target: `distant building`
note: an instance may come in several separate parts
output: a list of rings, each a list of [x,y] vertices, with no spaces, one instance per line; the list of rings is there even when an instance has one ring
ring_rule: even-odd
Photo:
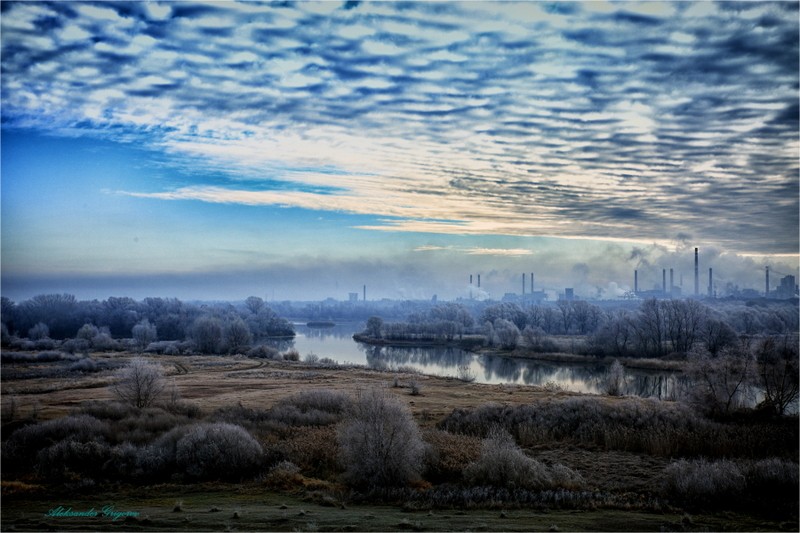
[[[358,300],[358,293],[356,292],[350,292],[349,295],[349,302],[357,302]]]
[[[572,288],[565,288],[565,291],[563,295],[562,294],[562,299],[566,301],[574,301],[575,297],[574,296],[574,289]]]
[[[777,288],[775,292],[775,297],[781,299],[788,299],[797,296],[797,287],[795,277],[791,275],[788,275],[780,279],[780,284]]]

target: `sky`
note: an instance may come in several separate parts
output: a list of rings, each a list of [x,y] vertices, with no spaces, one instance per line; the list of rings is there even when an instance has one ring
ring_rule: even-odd
[[[40,293],[67,292],[82,298],[166,296],[188,299],[343,299],[367,285],[367,298],[452,299],[470,294],[469,275],[482,274],[482,298],[521,291],[522,273],[535,273],[535,288],[554,295],[569,286],[586,298],[617,298],[633,288],[633,269],[639,269],[640,289],[660,285],[662,268],[673,268],[687,293],[693,291],[693,249],[699,247],[703,289],[712,266],[719,295],[732,287],[764,289],[764,266],[772,267],[773,288],[783,274],[798,274],[798,85],[798,2],[279,2],[1,2],[2,55],[2,294],[18,301]]]

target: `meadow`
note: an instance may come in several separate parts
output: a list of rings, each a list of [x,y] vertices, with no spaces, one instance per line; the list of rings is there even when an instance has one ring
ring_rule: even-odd
[[[685,404],[628,397],[579,395],[554,388],[478,384],[456,379],[337,365],[325,360],[301,361],[293,353],[280,358],[196,355],[149,355],[143,358],[132,352],[98,352],[79,355],[4,350],[3,358],[3,500],[3,530],[327,530],[331,531],[516,530],[798,530],[797,417],[750,411],[717,416],[703,415]],[[143,407],[121,400],[117,387],[133,359],[157,367],[163,375],[161,392]]]

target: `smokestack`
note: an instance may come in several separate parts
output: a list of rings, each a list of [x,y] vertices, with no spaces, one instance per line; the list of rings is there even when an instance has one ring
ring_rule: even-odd
[[[532,271],[530,274],[530,289],[531,295],[533,294],[534,290],[534,275]]]
[[[667,291],[666,284],[666,269],[662,269],[662,291],[665,295]]]
[[[634,273],[634,293],[638,293],[638,270],[635,270]]]
[[[477,287],[480,288],[481,286],[480,274],[478,274],[477,277]]]
[[[363,301],[366,302],[366,285],[363,285]]]
[[[469,279],[469,284],[472,285],[473,283],[473,276],[471,273]]]
[[[674,290],[674,272],[673,268],[669,268],[670,274],[670,287],[669,291],[670,295],[671,296]]]
[[[709,267],[709,271],[708,292],[708,296],[710,299],[713,295],[713,277],[712,273],[713,269]]]
[[[694,293],[697,298],[699,295],[699,266],[698,253],[698,249],[696,246],[695,251],[694,269],[695,275],[695,280]]]
[[[769,296],[770,289],[769,276],[769,266],[765,266],[766,278],[766,282],[765,297],[768,298]]]
[[[524,299],[525,293],[525,287],[526,283],[525,282],[526,278],[526,274],[524,272],[522,275],[522,295]]]

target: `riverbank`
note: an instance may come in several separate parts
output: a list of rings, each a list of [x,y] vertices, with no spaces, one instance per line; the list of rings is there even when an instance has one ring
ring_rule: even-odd
[[[475,352],[477,348],[483,345],[485,337],[476,335],[471,335],[456,339],[449,340],[445,339],[412,339],[408,340],[400,339],[391,339],[377,338],[357,333],[352,336],[353,340],[357,342],[374,346],[383,346],[407,348],[449,347],[458,348],[466,351]]]
[[[482,355],[525,360],[531,360],[575,364],[586,364],[610,366],[616,359],[627,368],[645,370],[681,372],[685,369],[686,360],[672,360],[648,358],[616,357],[605,357],[557,352],[540,353],[518,348],[514,350],[504,350],[486,347],[481,347],[470,351],[478,355]]]
[[[373,346],[384,346],[402,348],[416,348],[449,347],[458,348],[476,355],[509,358],[521,360],[530,360],[574,364],[585,364],[609,366],[617,359],[627,368],[645,370],[676,372],[682,372],[685,367],[686,360],[625,357],[600,357],[589,355],[561,352],[537,352],[521,347],[510,350],[484,346],[485,337],[481,335],[472,335],[450,340],[442,339],[414,339],[404,340],[377,338],[357,333],[352,336],[354,341]]]

